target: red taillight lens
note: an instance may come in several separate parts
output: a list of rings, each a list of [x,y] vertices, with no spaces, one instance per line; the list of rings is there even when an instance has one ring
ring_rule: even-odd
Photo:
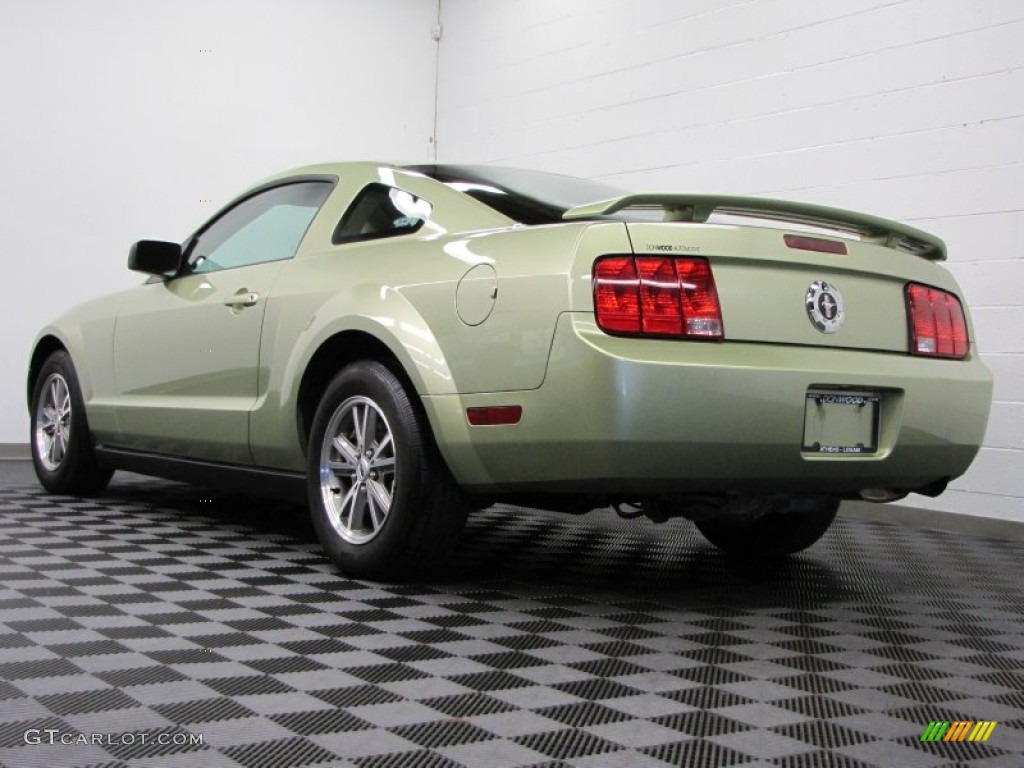
[[[603,259],[597,262],[594,269],[595,304],[598,321],[603,330],[615,333],[639,333],[641,329],[639,282],[633,257],[615,257]]]
[[[918,284],[907,284],[905,293],[911,338],[911,353],[915,355],[954,358],[965,358],[968,350],[968,340],[966,320],[962,307],[956,296],[945,291]]]
[[[679,275],[683,312],[685,320],[685,335],[712,338],[721,338],[723,334],[720,306],[714,279],[708,261],[701,259],[678,259],[676,265]]]
[[[679,299],[679,280],[672,260],[664,258],[637,258],[636,263],[640,278],[640,297],[642,330],[644,334],[678,336],[682,333],[683,325],[682,310]]]
[[[608,333],[670,337],[722,339],[723,329],[719,301],[711,268],[705,258],[627,257],[615,256],[599,259],[594,266],[595,313],[599,327]]]

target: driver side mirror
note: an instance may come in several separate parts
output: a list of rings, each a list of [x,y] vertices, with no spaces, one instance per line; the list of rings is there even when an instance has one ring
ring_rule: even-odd
[[[141,240],[132,245],[128,259],[128,268],[131,270],[164,277],[170,277],[177,273],[180,267],[182,254],[181,244],[168,242],[151,240]]]

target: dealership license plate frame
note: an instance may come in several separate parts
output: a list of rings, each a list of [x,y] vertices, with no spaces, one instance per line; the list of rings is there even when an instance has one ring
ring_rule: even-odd
[[[805,402],[804,429],[802,450],[806,453],[823,456],[850,456],[875,454],[878,450],[878,440],[881,411],[881,397],[879,393],[867,391],[812,390],[807,391]]]

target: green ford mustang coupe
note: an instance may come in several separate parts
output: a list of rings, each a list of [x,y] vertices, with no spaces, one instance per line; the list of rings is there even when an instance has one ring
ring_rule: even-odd
[[[148,240],[133,245],[127,266],[150,277],[138,287],[79,306],[43,329],[33,347],[28,379],[33,461],[42,485],[57,493],[97,494],[120,469],[307,500],[324,549],[340,568],[355,575],[397,576],[441,561],[452,551],[469,511],[502,501],[574,513],[614,504],[624,517],[691,518],[710,541],[728,552],[776,556],[801,550],[821,538],[845,497],[889,502],[912,492],[936,495],[968,468],[982,442],[991,399],[992,377],[980,361],[959,288],[939,263],[947,256],[941,239],[897,222],[841,210],[769,199],[663,193],[632,194],[594,182],[523,170],[475,166],[342,163],[306,167],[272,177],[239,196],[180,244]]]

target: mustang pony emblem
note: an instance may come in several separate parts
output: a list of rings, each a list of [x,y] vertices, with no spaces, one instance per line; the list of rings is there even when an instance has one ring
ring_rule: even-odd
[[[843,298],[837,287],[825,281],[816,281],[809,286],[805,299],[806,310],[813,325],[823,333],[830,334],[839,331],[843,326],[845,319],[844,303]]]

